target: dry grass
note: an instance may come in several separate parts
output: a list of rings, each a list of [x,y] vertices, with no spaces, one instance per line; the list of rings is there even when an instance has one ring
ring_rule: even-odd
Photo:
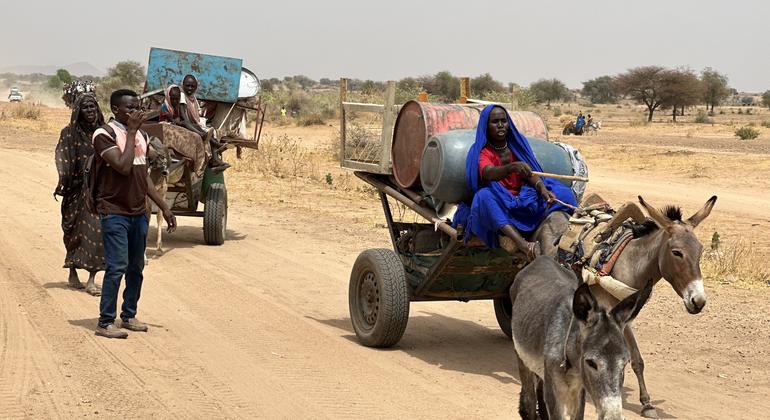
[[[39,104],[27,102],[19,103],[13,105],[10,111],[11,118],[34,120],[40,119],[41,113],[41,105]]]
[[[756,249],[739,240],[724,245],[715,251],[705,253],[701,263],[702,272],[705,279],[714,281],[724,284],[729,284],[741,287],[770,287],[770,269],[763,258]]]

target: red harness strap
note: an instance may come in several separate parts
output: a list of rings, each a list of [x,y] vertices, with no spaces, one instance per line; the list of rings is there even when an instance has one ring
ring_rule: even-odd
[[[629,235],[616,249],[607,261],[597,273],[600,276],[607,276],[612,270],[616,262],[620,255],[623,251],[627,244],[633,239],[633,235]]]

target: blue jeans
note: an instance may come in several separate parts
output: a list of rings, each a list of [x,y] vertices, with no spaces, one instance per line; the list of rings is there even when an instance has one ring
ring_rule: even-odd
[[[101,214],[100,218],[106,263],[106,268],[101,292],[99,326],[104,327],[115,322],[116,316],[117,302],[121,279],[125,275],[126,283],[120,317],[124,320],[135,317],[143,280],[144,256],[148,226],[148,219],[146,214],[127,216],[111,214]]]

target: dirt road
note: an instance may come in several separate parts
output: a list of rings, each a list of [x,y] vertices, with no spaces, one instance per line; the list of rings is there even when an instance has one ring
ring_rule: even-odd
[[[228,239],[224,247],[203,246],[200,219],[182,218],[180,229],[165,240],[169,252],[147,266],[139,316],[151,325],[149,334],[132,333],[128,340],[107,340],[94,336],[99,299],[67,288],[57,204],[51,197],[56,175],[51,154],[55,138],[48,139],[50,147],[19,149],[21,138],[0,138],[0,177],[4,185],[0,228],[0,418],[362,418],[514,418],[519,391],[511,344],[497,328],[491,302],[413,304],[409,325],[402,341],[391,350],[375,350],[358,346],[348,318],[347,283],[352,262],[362,249],[388,245],[385,229],[352,224],[345,220],[324,220],[287,208],[253,205],[232,195]],[[646,358],[648,387],[663,418],[765,419],[770,408],[770,306],[766,290],[754,293],[725,286],[708,286],[709,302],[702,315],[688,315],[669,285],[662,281],[636,323],[641,348]],[[640,187],[658,191],[650,198],[678,200],[691,212],[712,194],[704,188],[681,194],[666,181],[645,180]],[[745,214],[762,221],[770,200],[765,196],[752,205],[729,204],[708,223],[718,223]],[[636,184],[613,182],[599,170],[595,186],[607,189],[612,199],[629,199],[636,194]],[[639,408],[636,381],[630,368],[626,375],[626,416],[634,419]]]

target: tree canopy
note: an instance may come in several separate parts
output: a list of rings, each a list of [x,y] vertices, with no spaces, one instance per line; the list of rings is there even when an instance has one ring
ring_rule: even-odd
[[[613,85],[611,76],[602,76],[582,83],[583,85],[582,94],[590,99],[592,103],[600,104],[613,103],[617,102],[618,96]]]
[[[569,91],[562,81],[555,79],[540,79],[530,85],[529,90],[534,96],[539,103],[546,102],[549,107],[551,102],[552,101],[569,97]]]
[[[709,67],[706,67],[701,73],[701,81],[703,84],[703,98],[707,106],[710,106],[710,110],[713,114],[714,106],[718,104],[723,100],[729,96],[730,92],[728,84],[728,77]]]

